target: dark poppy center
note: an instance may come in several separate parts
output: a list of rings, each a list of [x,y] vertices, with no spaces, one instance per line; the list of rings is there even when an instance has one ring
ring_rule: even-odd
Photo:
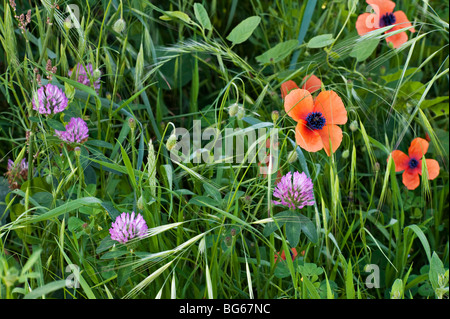
[[[307,125],[311,130],[318,130],[322,129],[326,122],[326,120],[322,114],[321,112],[311,112],[307,115],[306,119]]]
[[[396,18],[394,14],[392,13],[386,13],[386,14],[382,16],[379,22],[380,28],[388,26],[395,24],[396,20]]]
[[[409,167],[412,169],[416,168],[418,166],[419,162],[419,161],[414,158],[412,158],[411,160],[410,158]]]

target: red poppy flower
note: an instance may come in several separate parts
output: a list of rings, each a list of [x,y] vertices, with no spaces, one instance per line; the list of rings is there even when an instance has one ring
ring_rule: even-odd
[[[286,113],[297,122],[295,138],[298,145],[307,151],[312,152],[317,152],[324,148],[328,156],[336,151],[341,143],[343,134],[341,128],[336,125],[344,125],[347,121],[347,112],[341,99],[334,91],[321,91],[314,100],[309,91],[302,89],[293,89],[285,98],[284,105]]]
[[[420,176],[422,173],[422,157],[427,152],[429,145],[428,141],[422,138],[415,138],[411,143],[408,151],[408,155],[399,150],[395,150],[391,153],[395,166],[396,173],[404,170],[402,177],[403,184],[410,190],[413,190],[419,186],[420,182]],[[438,176],[440,168],[438,162],[433,159],[426,159],[426,165],[428,172],[428,179],[432,180]]]
[[[394,27],[384,33],[386,34],[409,26],[409,31],[415,32],[415,30],[403,11],[394,11],[395,3],[389,0],[365,0],[373,9],[376,13],[364,13],[359,16],[356,23],[356,28],[359,35],[363,35],[371,31],[388,26],[393,25]],[[393,44],[394,48],[398,48],[403,44],[408,41],[408,36],[405,32],[401,32],[394,35],[387,37],[386,41]]]
[[[305,76],[302,81],[303,84],[302,89],[309,91],[311,94],[320,89],[322,85],[322,83],[320,79],[316,76],[312,74],[312,75]],[[289,80],[281,84],[281,96],[283,100],[287,94],[294,89],[298,89],[299,88],[295,82],[291,80]]]
[[[277,261],[279,256],[282,260],[286,260],[286,256],[284,250],[282,250],[280,255],[280,252],[278,252],[274,257],[275,264]],[[296,258],[298,254],[295,248],[291,248],[290,254],[293,261]]]

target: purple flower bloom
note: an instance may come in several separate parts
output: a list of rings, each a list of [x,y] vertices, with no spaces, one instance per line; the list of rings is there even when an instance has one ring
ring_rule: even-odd
[[[61,131],[55,130],[55,136],[59,137],[63,141],[69,143],[83,143],[88,139],[89,135],[88,127],[85,121],[81,118],[71,118],[69,122],[66,126],[66,131]]]
[[[68,100],[64,92],[56,86],[50,83],[46,84],[46,85],[39,88],[36,95],[34,95],[32,101],[33,109],[44,115],[49,115],[53,113],[55,114],[61,112],[66,108],[68,104]]]
[[[91,77],[94,81],[93,86],[97,93],[99,93],[98,92],[100,88],[100,77],[95,78],[92,64],[88,63],[85,68],[81,63],[78,63],[75,68],[76,76],[76,81],[87,86],[91,87],[91,83],[90,79]],[[70,77],[72,73],[70,69],[68,73]]]
[[[312,180],[304,173],[294,172],[293,177],[291,171],[281,178],[281,181],[277,184],[273,194],[274,198],[275,197],[281,200],[279,201],[272,201],[274,204],[286,206],[290,208],[297,208],[301,209],[305,206],[309,206],[314,205],[314,201],[313,186]]]
[[[136,217],[134,212],[130,213],[124,213],[119,216],[116,219],[109,231],[112,239],[117,241],[123,244],[136,237],[141,237],[145,235],[148,228],[145,221],[142,216],[139,212]]]

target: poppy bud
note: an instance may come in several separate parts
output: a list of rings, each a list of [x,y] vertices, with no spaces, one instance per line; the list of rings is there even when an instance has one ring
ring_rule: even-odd
[[[101,71],[99,69],[95,69],[93,72],[93,76],[95,80],[101,77]]]
[[[358,128],[358,122],[355,120],[351,122],[349,127],[352,132],[355,132]]]
[[[235,103],[229,107],[229,116],[232,117],[233,117],[238,113],[239,107],[237,103]]]
[[[294,163],[298,158],[297,152],[294,150],[292,151],[288,154],[288,155],[287,159],[288,163]]]
[[[343,159],[347,159],[349,156],[349,150],[347,149],[342,152],[342,157]]]
[[[119,33],[123,32],[126,26],[126,21],[120,18],[115,22],[113,26],[113,30],[118,33]]]
[[[275,123],[279,118],[279,112],[277,111],[272,111],[271,118],[272,116],[272,121]]]
[[[175,134],[172,134],[167,141],[166,144],[167,149],[170,151],[174,148],[177,143],[177,138]]]

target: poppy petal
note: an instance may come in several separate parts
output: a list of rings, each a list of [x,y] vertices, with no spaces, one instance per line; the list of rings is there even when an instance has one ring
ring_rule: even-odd
[[[426,159],[426,165],[428,172],[428,179],[431,180],[435,179],[439,174],[440,168],[439,164],[436,160],[432,159]]]
[[[313,93],[321,88],[322,84],[321,80],[316,76],[315,75],[311,75],[303,78],[304,85],[303,83],[302,89],[304,89],[308,91],[312,94]]]
[[[396,30],[408,27],[410,32],[415,32],[415,30],[412,26],[411,22],[408,19],[406,15],[403,11],[400,10],[393,13],[395,17],[395,22],[396,26],[392,29],[395,30]]]
[[[398,172],[402,171],[407,169],[409,165],[409,158],[406,154],[399,150],[395,150],[391,153],[395,166],[395,171]]]
[[[378,19],[378,20],[384,15],[387,13],[392,13],[394,9],[396,4],[392,1],[388,0],[366,0],[366,1],[373,9],[379,18]]]
[[[323,129],[319,130],[318,131],[319,134],[322,140],[323,146],[328,156],[331,154],[330,150],[334,153],[340,145],[342,141],[343,135],[341,128],[336,125],[326,125]],[[331,144],[331,148],[330,149],[330,144]]]
[[[293,89],[285,98],[284,105],[286,113],[292,118],[296,121],[303,119],[305,119],[308,113],[312,112],[314,106],[313,99],[311,95],[307,90],[299,89]]]
[[[333,91],[322,91],[316,98],[314,104],[314,110],[322,113],[326,120],[326,124],[339,124],[341,125],[347,123],[347,112],[343,103],[340,97]]]
[[[379,28],[379,19],[377,19],[377,15],[372,13],[364,13],[360,15],[359,15],[356,22],[356,27],[357,31],[360,36],[364,35]]]
[[[413,190],[419,186],[420,182],[420,178],[418,173],[416,172],[411,173],[410,170],[406,169],[402,175],[402,179],[403,183],[409,190]]]
[[[429,142],[422,138],[418,137],[412,141],[408,150],[409,157],[418,160],[422,159],[423,155],[427,152],[429,146]]]
[[[281,86],[281,96],[283,100],[289,92],[294,89],[298,89],[298,88],[297,84],[293,81],[292,80],[288,80],[288,81],[282,83]]]
[[[295,134],[296,142],[299,146],[309,152],[315,152],[320,151],[323,147],[323,143],[321,138],[317,131],[309,129],[306,124],[306,120],[300,120],[297,125],[295,130]]]
[[[395,34],[386,38],[386,42],[391,43],[392,43],[394,48],[398,48],[402,45],[408,41],[408,34],[407,36],[406,32],[401,32],[396,34]]]

